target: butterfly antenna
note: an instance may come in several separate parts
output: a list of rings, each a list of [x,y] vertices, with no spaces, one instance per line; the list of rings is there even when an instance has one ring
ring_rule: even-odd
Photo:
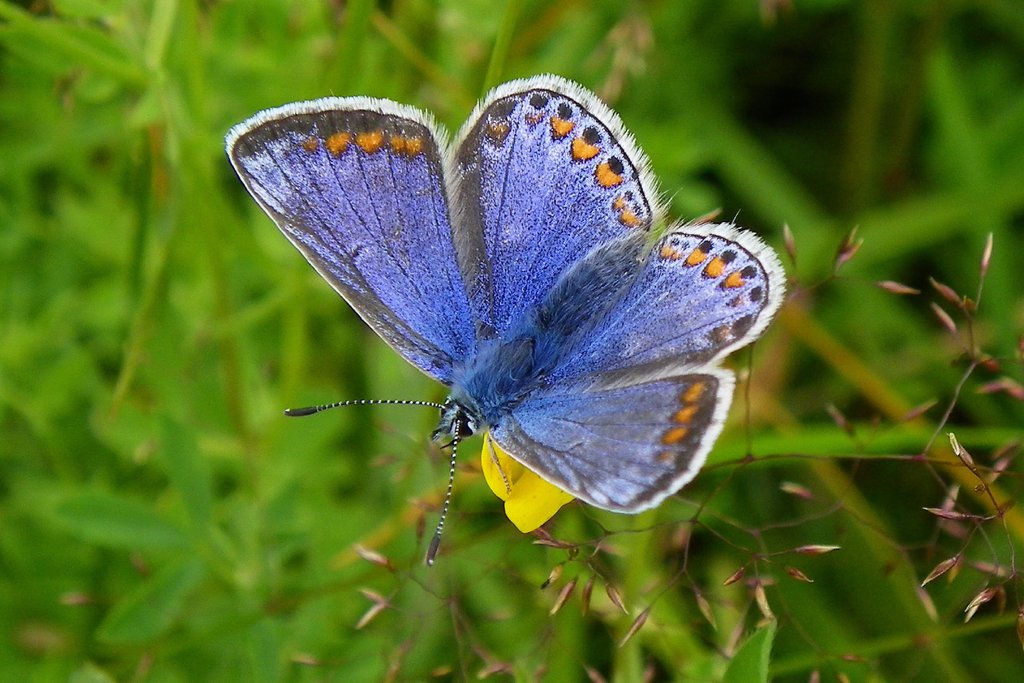
[[[425,561],[428,566],[433,566],[438,551],[452,496],[456,467],[457,448],[459,443],[459,430],[456,429],[451,442],[451,449],[449,476],[446,492],[443,501],[439,520],[436,529],[425,556]]]
[[[442,506],[439,520],[425,557],[426,565],[433,565],[439,549],[442,534],[446,521],[453,492],[456,469],[457,448],[459,443],[460,426],[456,424],[450,445],[451,452],[448,483]],[[444,410],[446,405],[434,402],[413,400],[362,399],[358,400],[349,400],[313,406],[285,409],[284,414],[290,417],[300,417],[312,415],[339,407],[359,405],[363,406],[372,405],[398,405],[428,407]]]
[[[285,415],[291,417],[299,417],[311,415],[339,407],[357,405],[399,405],[429,407],[437,409],[444,409],[443,404],[428,401],[406,400],[371,399],[364,399],[360,400],[349,400],[320,405],[298,408],[291,408],[284,411]]]

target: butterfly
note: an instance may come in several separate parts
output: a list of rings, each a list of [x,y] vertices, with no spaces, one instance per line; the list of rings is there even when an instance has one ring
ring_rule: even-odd
[[[617,115],[588,90],[560,77],[546,75],[505,83],[486,95],[451,143],[429,113],[387,100],[359,97],[318,99],[265,110],[228,131],[226,153],[247,190],[305,258],[375,332],[413,366],[450,388],[435,435],[457,439],[483,430],[504,451],[549,483],[598,508],[633,514],[654,507],[694,478],[722,429],[732,398],[736,378],[721,363],[724,356],[760,337],[784,298],[784,273],[776,253],[756,236],[729,223],[675,224],[659,231],[665,217],[647,159]]]

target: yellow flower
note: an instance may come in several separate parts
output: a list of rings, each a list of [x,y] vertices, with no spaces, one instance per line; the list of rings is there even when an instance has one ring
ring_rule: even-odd
[[[505,502],[505,512],[510,521],[523,533],[535,530],[547,521],[565,504],[571,501],[574,497],[543,479],[514,459],[495,442],[487,431],[484,436],[481,460],[484,476],[493,493]]]

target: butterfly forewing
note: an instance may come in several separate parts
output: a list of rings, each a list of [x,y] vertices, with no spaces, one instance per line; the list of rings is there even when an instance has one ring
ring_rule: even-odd
[[[653,374],[667,375],[716,364],[721,357],[759,337],[780,304],[784,288],[783,271],[774,253],[754,236],[729,224],[710,224],[699,226],[682,226],[669,231],[654,246],[629,289],[578,346],[576,353],[551,374],[558,381],[592,372],[635,375]]]
[[[471,355],[474,343],[474,328],[464,284],[457,267],[444,178],[443,143],[430,120],[419,111],[381,100],[349,98],[319,100],[285,106],[259,114],[230,131],[227,144],[229,157],[249,191],[292,243],[373,329],[411,363],[442,382],[450,383],[453,364]]]
[[[584,257],[591,248],[630,231],[645,231],[651,227],[658,207],[652,205],[653,183],[646,170],[647,162],[615,115],[587,91],[564,80],[548,76],[513,82],[497,88],[478,108],[460,134],[455,153],[460,241],[464,246],[462,263],[475,314],[481,324],[481,338],[501,337],[542,300],[568,266]]]

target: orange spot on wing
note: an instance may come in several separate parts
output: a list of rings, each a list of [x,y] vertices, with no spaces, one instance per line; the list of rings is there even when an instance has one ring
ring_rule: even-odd
[[[526,122],[532,127],[533,127],[540,123],[544,119],[544,115],[541,113],[537,113],[533,114],[526,114],[525,117]]]
[[[694,403],[701,397],[705,389],[705,384],[702,382],[698,382],[688,387],[681,397],[683,402],[688,403]]]
[[[319,145],[319,141],[316,137],[310,136],[303,141],[302,146],[305,151],[310,153],[314,152],[318,149]]]
[[[326,141],[326,148],[332,155],[337,156],[347,149],[353,137],[351,133],[347,132],[338,132],[329,136]]]
[[[611,205],[613,210],[617,213],[620,223],[628,227],[637,227],[642,225],[642,220],[632,209],[629,205],[624,195],[619,195],[613,200]],[[662,258],[670,258],[673,260],[683,257],[680,253],[671,247],[665,245],[661,251]]]
[[[672,451],[662,451],[656,455],[656,459],[661,463],[666,464],[670,462],[674,459],[675,455]]]
[[[711,278],[716,278],[721,276],[724,270],[726,264],[721,258],[716,257],[709,262],[703,271],[705,275]]]
[[[384,143],[384,133],[380,130],[376,130],[357,134],[355,140],[357,145],[365,152],[369,154],[375,153],[381,149]]]
[[[558,139],[561,139],[565,137],[572,131],[575,126],[573,122],[554,116],[551,119],[551,126],[554,137]]]
[[[419,137],[407,137],[399,135],[395,135],[391,137],[390,143],[392,150],[396,155],[405,156],[410,158],[415,156],[421,152],[423,147],[423,140]]]
[[[739,271],[733,271],[726,279],[723,284],[724,287],[729,288],[735,288],[740,287],[745,283]]]
[[[691,404],[681,409],[674,414],[673,419],[674,421],[685,424],[691,422],[699,409],[699,406],[695,404]]]
[[[686,261],[687,265],[692,266],[698,265],[704,261],[707,257],[706,253],[699,249],[696,249],[692,252],[691,252]]]
[[[597,155],[600,150],[598,146],[589,143],[582,137],[573,138],[572,145],[572,155],[575,160],[579,161],[583,161],[591,159]]]
[[[623,182],[623,176],[614,172],[611,168],[608,162],[603,162],[597,166],[595,173],[597,181],[600,185],[606,188],[617,186]]]
[[[489,124],[486,128],[486,134],[488,138],[498,145],[502,144],[510,132],[510,124],[506,121],[497,121]]]
[[[661,247],[659,254],[661,258],[668,260],[677,260],[681,258],[682,254],[671,246],[666,244]]]
[[[412,137],[406,139],[406,153],[411,157],[419,155],[423,151],[424,145],[424,140],[420,137]]]
[[[635,227],[640,226],[641,222],[638,216],[630,210],[627,209],[622,211],[619,217],[621,223],[629,227]]]
[[[677,444],[685,438],[689,430],[687,427],[673,427],[665,432],[662,436],[661,443],[665,445],[673,445]]]

